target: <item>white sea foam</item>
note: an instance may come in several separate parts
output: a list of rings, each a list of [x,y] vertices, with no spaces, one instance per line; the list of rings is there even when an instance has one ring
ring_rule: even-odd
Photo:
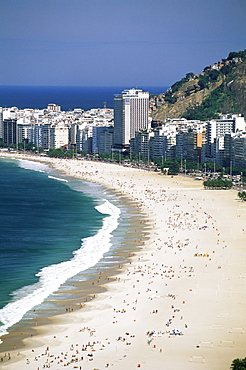
[[[51,169],[50,168],[47,164],[39,162],[27,160],[18,159],[18,163],[19,167],[30,170],[32,170],[40,172],[47,172]]]
[[[23,288],[16,292],[15,299],[0,310],[0,321],[3,325],[0,328],[0,337],[8,333],[6,330],[22,319],[26,312],[27,312],[43,302],[46,298],[60,287],[68,279],[96,264],[110,248],[111,244],[112,232],[118,227],[118,219],[120,215],[120,209],[105,199],[102,205],[94,207],[101,213],[107,215],[103,220],[103,227],[93,236],[81,240],[81,248],[73,252],[74,257],[70,261],[66,261],[58,264],[54,264],[43,268],[35,275],[39,277],[39,281],[35,284]]]
[[[68,182],[68,180],[60,178],[59,178],[52,176],[48,176],[48,178],[54,179],[59,181]]]
[[[34,161],[26,160],[18,160],[18,163],[19,167],[30,170],[37,171],[37,172],[50,173],[52,170],[48,165],[43,163]],[[48,175],[48,178],[53,179],[64,182],[68,182],[68,180],[59,177],[51,176],[53,175]]]

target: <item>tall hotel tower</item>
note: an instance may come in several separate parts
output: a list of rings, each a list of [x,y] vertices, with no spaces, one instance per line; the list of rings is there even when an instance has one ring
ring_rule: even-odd
[[[120,94],[114,95],[114,149],[122,150],[129,147],[129,143],[130,139],[135,137],[135,132],[144,129],[148,128],[149,100],[149,93],[141,90],[132,88],[133,89],[125,90]]]

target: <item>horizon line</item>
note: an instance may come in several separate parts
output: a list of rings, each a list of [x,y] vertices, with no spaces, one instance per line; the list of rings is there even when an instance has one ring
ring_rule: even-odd
[[[123,85],[119,84],[119,85],[81,85],[38,85],[40,84],[34,85],[26,85],[4,84],[0,84],[0,87],[122,87],[131,86],[131,84]],[[167,87],[170,85],[151,85],[145,84],[147,85],[138,85],[137,89],[138,88],[141,88],[141,86],[148,87]],[[135,86],[134,88],[136,88]]]

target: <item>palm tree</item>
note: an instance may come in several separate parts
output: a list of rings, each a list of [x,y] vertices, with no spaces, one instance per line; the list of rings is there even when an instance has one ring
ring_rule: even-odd
[[[240,192],[238,192],[238,196],[242,201],[246,201],[246,192],[244,191]]]
[[[246,358],[242,359],[237,359],[239,358],[235,359],[234,359],[231,365],[230,369],[235,370],[245,370],[246,368]]]

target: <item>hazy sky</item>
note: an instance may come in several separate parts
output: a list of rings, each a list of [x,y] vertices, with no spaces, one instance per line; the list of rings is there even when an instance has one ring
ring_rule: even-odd
[[[246,50],[246,0],[75,0],[0,0],[1,19],[0,24],[0,85],[55,85],[103,86],[107,85],[120,86],[169,86],[190,72],[199,73],[206,66],[227,57],[230,51]]]

